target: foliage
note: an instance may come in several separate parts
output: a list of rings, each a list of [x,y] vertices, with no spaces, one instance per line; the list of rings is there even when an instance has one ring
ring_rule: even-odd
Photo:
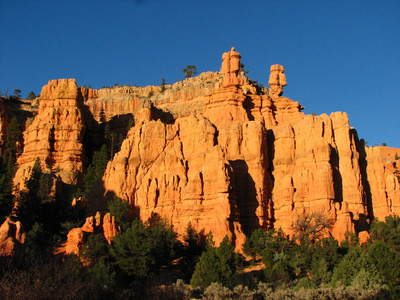
[[[312,212],[312,213],[299,216],[291,228],[294,231],[293,240],[301,243],[308,242],[313,244],[327,234],[333,226],[334,220],[330,219],[322,212]]]
[[[27,99],[29,100],[33,100],[37,98],[37,97],[33,91],[32,91],[28,94]]]
[[[24,227],[27,231],[31,230],[35,222],[39,221],[40,207],[41,201],[42,199],[38,196],[43,194],[42,190],[45,189],[40,186],[40,181],[42,174],[39,157],[35,161],[34,166],[32,167],[30,176],[26,184],[28,191],[27,193],[23,192],[20,193],[20,198],[19,198],[15,213],[16,218],[22,223]]]
[[[204,229],[198,233],[194,228],[190,222],[186,228],[183,238],[183,255],[181,263],[182,263],[182,268],[184,273],[183,278],[188,280],[190,279],[195,269],[195,267],[201,255],[205,251],[207,244],[207,237],[204,233]]]
[[[383,278],[385,285],[386,283],[394,295],[400,295],[400,256],[395,252],[385,243],[381,241],[377,241],[370,246],[367,253],[369,263],[375,267],[379,273]]]
[[[174,254],[176,242],[176,235],[170,227],[163,221],[147,229],[141,220],[134,220],[129,228],[114,238],[110,251],[111,256],[114,257],[116,265],[127,275],[139,279],[145,279],[150,273],[155,272],[162,266],[169,263],[174,258]]]
[[[36,222],[33,226],[31,230],[26,233],[24,245],[24,255],[29,259],[33,260],[39,255],[46,257],[48,257],[52,254],[53,248],[57,241],[56,236],[50,233],[45,230],[43,224],[38,223]]]
[[[29,263],[20,267],[13,266],[7,268],[0,280],[0,290],[1,298],[6,299],[53,299],[56,297],[58,299],[100,299],[101,296],[106,297],[106,293],[102,287],[96,284],[93,277],[83,268],[81,263],[77,258],[71,257],[66,257],[64,261],[60,261],[54,258],[46,258],[45,260],[37,258],[33,263]]]
[[[125,274],[139,278],[146,277],[149,273],[152,266],[154,264],[153,259],[150,255],[151,250],[147,242],[147,235],[146,228],[140,220],[134,220],[129,228],[114,238],[110,251],[111,256],[113,256],[116,264]]]
[[[16,163],[16,154],[21,151],[17,146],[21,144],[22,135],[20,127],[18,121],[15,117],[11,119],[10,123],[7,128],[7,133],[5,143],[5,147],[4,152],[0,158],[0,220],[4,217],[9,215],[12,209],[13,205],[13,198],[12,194],[13,184],[13,180],[16,169],[15,165]]]
[[[377,220],[374,220],[371,225],[370,233],[371,237],[371,241],[382,241],[386,243],[391,249],[395,251],[400,255],[400,216],[390,216],[385,217],[385,222],[381,222]]]
[[[4,162],[3,158],[0,157],[0,222],[1,221],[3,217],[8,216],[11,211],[13,206],[12,186],[12,177],[10,176],[12,172],[8,171],[8,166],[9,165]],[[10,165],[9,168],[14,169],[14,165]]]
[[[246,68],[244,64],[245,63],[240,63],[240,72],[241,70],[244,74],[248,74],[249,72]]]
[[[196,66],[192,65],[187,65],[187,67],[182,70],[184,74],[184,76],[187,80],[187,78],[191,78],[192,77],[198,73],[197,70]]]
[[[166,83],[164,77],[161,78],[160,93],[164,93],[166,89]]]
[[[91,191],[95,183],[101,179],[103,175],[107,165],[108,161],[107,151],[107,147],[104,143],[100,150],[94,152],[92,162],[87,169],[86,173],[83,178],[84,184],[84,189],[83,194],[86,199]]]
[[[109,289],[113,288],[116,284],[116,272],[112,270],[111,266],[110,265],[105,259],[101,257],[89,270],[88,272],[97,284],[101,286],[105,289]]]
[[[339,283],[345,286],[350,286],[353,280],[359,273],[362,270],[366,271],[372,274],[376,274],[376,269],[369,264],[366,252],[363,248],[358,247],[356,248],[351,248],[347,254],[343,258],[340,262],[334,269],[331,284],[336,287]]]
[[[106,258],[108,255],[108,246],[106,241],[103,235],[99,234],[91,234],[88,238],[87,242],[84,244],[80,252],[81,257],[87,262],[91,265],[93,265],[100,261],[102,259]]]
[[[115,196],[114,199],[108,202],[108,209],[111,215],[115,217],[116,224],[117,226],[121,226],[122,230],[124,230],[130,226],[130,222],[132,221],[132,217],[130,211],[131,209],[129,203]]]
[[[21,97],[21,90],[19,89],[14,89],[14,94],[13,98],[16,99],[20,99]]]
[[[206,251],[204,251],[196,265],[190,284],[195,287],[202,286],[200,287],[205,287],[209,286],[213,282],[218,282],[224,284],[226,284],[231,276],[233,275],[236,269],[236,262],[237,258],[235,254],[233,245],[229,241],[227,235],[223,240],[218,248],[208,246]]]
[[[106,118],[104,109],[103,106],[100,110],[99,115],[100,123],[102,124],[106,122]]]

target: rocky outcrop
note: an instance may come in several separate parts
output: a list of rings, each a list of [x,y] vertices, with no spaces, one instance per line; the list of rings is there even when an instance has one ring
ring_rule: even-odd
[[[105,214],[102,221],[101,219],[101,215],[98,211],[95,216],[91,216],[87,218],[85,224],[80,228],[75,228],[70,231],[67,236],[67,241],[56,249],[55,253],[75,254],[79,255],[79,251],[81,250],[87,239],[90,234],[99,234],[103,235],[107,243],[111,244],[112,239],[117,235],[120,228],[116,225],[115,221],[115,217],[110,215],[110,213]]]
[[[366,191],[360,146],[355,130],[350,127],[346,113],[334,113],[330,115],[306,116],[300,111],[304,108],[298,103],[282,96],[284,87],[287,83],[283,66],[272,65],[269,81],[270,87],[269,93],[258,95],[254,89],[245,88],[239,71],[240,55],[234,49],[224,54],[221,72],[223,76],[222,84],[211,95],[201,95],[187,102],[204,103],[189,115],[175,116],[173,124],[167,124],[153,114],[150,108],[137,110],[134,126],[129,133],[120,151],[108,166],[104,178],[106,193],[128,200],[144,220],[154,211],[170,220],[181,234],[189,222],[199,229],[212,230],[217,243],[227,234],[239,243],[243,240],[243,233],[248,234],[255,228],[281,228],[290,235],[293,224],[298,215],[318,211],[324,212],[334,223],[332,234],[341,241],[347,231],[363,231],[367,226],[371,213]],[[388,187],[395,198],[399,189],[394,182],[385,179],[385,194]],[[163,109],[168,112],[169,104],[164,102]],[[184,104],[186,99],[179,100]]]
[[[221,72],[207,72],[171,85],[142,87],[118,86],[96,90],[77,87],[74,80],[51,81],[44,87],[40,97],[38,114],[24,133],[24,152],[18,159],[19,167],[15,182],[29,176],[29,170],[37,156],[46,164],[67,183],[77,183],[86,161],[82,140],[86,127],[83,118],[90,117],[99,122],[102,111],[107,121],[126,117],[134,123],[119,151],[108,165],[104,175],[87,205],[87,211],[92,214],[107,207],[106,200],[117,196],[129,202],[137,216],[145,220],[155,213],[168,219],[181,235],[189,223],[199,230],[212,231],[217,244],[227,235],[239,247],[255,228],[282,228],[286,234],[292,235],[294,222],[302,215],[322,212],[334,223],[331,234],[342,241],[347,231],[359,233],[366,238],[370,220],[374,217],[381,219],[390,214],[400,214],[400,186],[396,174],[399,162],[397,153],[386,147],[366,147],[358,139],[356,131],[350,127],[347,114],[339,112],[317,116],[303,115],[301,104],[282,95],[287,82],[284,66],[271,65],[268,88],[263,88],[246,77],[240,69],[240,55],[234,48],[222,55]],[[76,252],[80,248],[85,235],[91,232],[101,231],[109,242],[117,231],[113,218],[96,216],[88,219],[84,226],[71,232],[69,251]]]
[[[1,226],[0,229],[0,256],[13,256],[15,253],[24,242],[25,238],[25,234],[23,233],[20,221],[14,222],[7,218]]]
[[[37,115],[23,133],[24,143],[24,151],[18,159],[17,163],[19,167],[14,180],[15,184],[20,184],[20,188],[23,188],[25,179],[29,177],[30,171],[37,157],[40,159],[42,170],[45,172],[53,172],[61,177],[62,181],[68,184],[77,184],[84,170],[84,166],[87,162],[82,142],[85,131],[85,128],[81,110],[83,105],[83,100],[75,79],[62,79],[58,80],[51,80],[47,85],[43,87],[39,100],[39,110]]]
[[[389,215],[400,215],[400,186],[399,179],[394,172],[398,171],[398,165],[400,162],[396,153],[400,153],[400,149],[396,149],[385,147],[370,147],[366,149],[367,168],[366,166],[367,185],[369,192],[367,195],[371,204],[373,216],[377,218],[381,221],[384,221],[385,217]]]

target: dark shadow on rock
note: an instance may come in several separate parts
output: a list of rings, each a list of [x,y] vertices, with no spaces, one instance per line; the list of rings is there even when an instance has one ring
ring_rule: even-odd
[[[274,204],[272,200],[272,192],[274,187],[274,183],[275,181],[273,174],[274,168],[273,160],[274,162],[275,150],[275,137],[274,133],[272,129],[268,129],[267,132],[267,140],[268,162],[268,168],[267,170],[270,176],[270,181],[271,181],[270,185],[269,198],[270,200],[268,204],[269,214],[269,222],[267,223],[271,224],[271,228],[268,229],[272,229],[275,222],[274,213]]]
[[[331,153],[330,157],[330,161],[332,168],[333,176],[333,180],[335,195],[335,202],[343,203],[343,188],[342,177],[339,170],[339,159],[340,159],[337,152],[335,148],[330,145]]]
[[[359,151],[359,163],[361,176],[364,189],[364,204],[367,208],[367,215],[370,220],[374,220],[374,215],[372,202],[372,198],[369,181],[368,182],[367,165],[368,167],[367,157],[365,149],[365,143],[363,139],[359,140],[361,141],[356,142],[358,153]]]
[[[244,109],[245,108],[248,118],[250,121],[254,121],[254,116],[252,114],[252,110],[255,106],[254,107],[254,103],[251,97],[248,96],[247,95],[243,104]]]
[[[242,229],[245,235],[248,236],[252,233],[252,231],[260,227],[258,218],[256,214],[256,211],[259,205],[257,198],[257,194],[254,181],[248,171],[248,166],[245,160],[233,160],[229,162],[232,167],[233,172],[234,176],[234,180],[233,191],[235,192],[237,200],[237,204],[240,222],[242,226]]]
[[[359,214],[359,219],[357,220],[353,220],[353,222],[355,226],[355,230],[356,234],[357,234],[362,231],[369,231],[370,227],[369,217],[367,215],[363,214]]]
[[[154,115],[156,119],[160,119],[164,124],[173,124],[175,123],[175,119],[173,115],[168,111],[164,111],[163,109],[153,106]]]

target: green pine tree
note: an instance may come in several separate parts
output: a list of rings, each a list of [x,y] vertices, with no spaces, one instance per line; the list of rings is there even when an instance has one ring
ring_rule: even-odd
[[[199,286],[204,288],[208,286],[213,282],[218,282],[223,284],[227,284],[229,280],[235,272],[236,268],[236,256],[234,252],[234,247],[229,241],[227,235],[223,240],[218,248],[208,246],[206,251],[204,251],[200,258],[199,262],[196,265],[190,284],[195,287]]]

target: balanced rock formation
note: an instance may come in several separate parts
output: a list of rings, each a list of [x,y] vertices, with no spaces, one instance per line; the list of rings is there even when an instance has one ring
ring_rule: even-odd
[[[84,170],[84,166],[87,162],[82,142],[85,131],[85,127],[81,111],[83,104],[83,99],[76,83],[75,79],[61,79],[59,80],[51,80],[47,85],[43,87],[39,100],[39,109],[38,113],[31,123],[27,127],[23,134],[24,142],[24,150],[17,162],[19,167],[15,176],[15,184],[19,183],[21,188],[23,188],[25,179],[29,177],[30,171],[36,159],[40,159],[41,166],[45,173],[48,168],[54,171],[59,175],[64,182],[70,184],[77,184],[79,178],[82,174]]]

